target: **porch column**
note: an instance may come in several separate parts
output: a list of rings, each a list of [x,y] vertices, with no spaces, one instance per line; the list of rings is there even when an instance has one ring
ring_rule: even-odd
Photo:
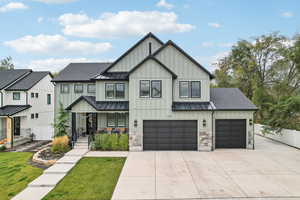
[[[6,136],[7,140],[6,147],[8,148],[12,148],[13,146],[13,119],[9,117],[6,117]]]
[[[74,138],[78,138],[74,136],[76,136],[76,113],[72,113],[71,125],[72,127],[72,141],[77,140]]]

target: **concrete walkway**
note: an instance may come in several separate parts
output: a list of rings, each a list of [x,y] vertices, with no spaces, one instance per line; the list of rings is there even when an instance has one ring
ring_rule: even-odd
[[[45,170],[44,173],[28,185],[28,187],[26,188],[11,200],[40,200],[50,192],[63,178],[76,164],[88,151],[87,138],[79,139],[75,146],[75,148],[67,153],[59,160],[52,166]]]
[[[83,156],[85,157],[127,157],[129,153],[128,151],[92,151],[88,152],[88,153]]]

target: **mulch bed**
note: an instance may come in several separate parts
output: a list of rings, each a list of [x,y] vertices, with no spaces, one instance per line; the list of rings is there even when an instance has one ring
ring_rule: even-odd
[[[50,147],[46,149],[42,151],[41,151],[38,157],[44,160],[57,160],[63,157],[64,155],[64,153],[54,153],[52,152]]]

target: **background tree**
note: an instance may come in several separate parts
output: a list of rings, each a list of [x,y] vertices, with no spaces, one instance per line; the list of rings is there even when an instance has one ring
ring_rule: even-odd
[[[1,60],[0,61],[0,70],[5,70],[14,69],[14,64],[12,63],[12,59],[11,57],[7,57]]]

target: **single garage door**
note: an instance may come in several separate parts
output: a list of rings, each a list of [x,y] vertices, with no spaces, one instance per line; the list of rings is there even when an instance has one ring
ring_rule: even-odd
[[[144,150],[197,150],[197,120],[143,120],[143,146]]]
[[[220,119],[216,120],[216,148],[246,148],[246,120],[244,119]]]

